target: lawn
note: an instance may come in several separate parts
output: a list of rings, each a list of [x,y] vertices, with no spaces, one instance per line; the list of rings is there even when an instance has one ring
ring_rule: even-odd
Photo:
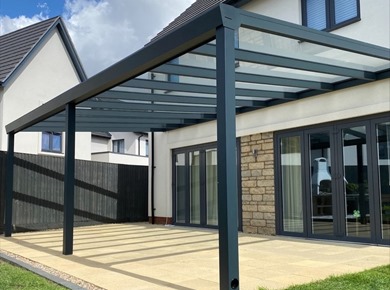
[[[0,290],[28,289],[29,290],[51,290],[66,289],[42,277],[22,268],[15,266],[0,260]]]
[[[388,290],[390,283],[390,264],[385,266],[377,267],[372,269],[357,273],[338,276],[332,276],[324,280],[319,281],[307,284],[290,286],[284,290],[358,290]],[[266,288],[261,288],[260,286],[259,290],[266,290]]]

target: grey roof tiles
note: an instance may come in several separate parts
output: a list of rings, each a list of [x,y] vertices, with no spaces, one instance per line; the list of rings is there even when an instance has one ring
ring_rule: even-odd
[[[54,17],[18,30],[0,36],[0,85],[6,80],[24,59],[32,50],[36,46],[39,41],[45,34],[57,21],[60,17]]]
[[[151,41],[152,42],[159,39],[182,25],[188,22],[192,19],[206,11],[212,7],[224,2],[226,2],[226,0],[197,0],[190,6],[181,14],[155,36]]]

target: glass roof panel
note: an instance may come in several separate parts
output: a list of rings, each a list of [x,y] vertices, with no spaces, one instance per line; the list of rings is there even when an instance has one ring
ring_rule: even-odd
[[[301,70],[282,67],[269,65],[265,65],[254,63],[249,62],[239,61],[239,67],[235,70],[238,72],[248,73],[256,75],[262,75],[281,78],[292,79],[305,80],[330,83],[345,80],[350,78],[344,77],[338,75],[321,73]]]
[[[385,60],[360,54],[315,44],[307,42],[254,30],[246,28],[239,28],[239,48],[245,50],[261,53],[279,56],[311,62],[319,63],[372,72],[381,71],[390,67],[390,62]]]

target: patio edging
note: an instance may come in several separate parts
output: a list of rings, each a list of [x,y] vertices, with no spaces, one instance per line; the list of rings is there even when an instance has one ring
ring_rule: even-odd
[[[87,288],[82,287],[74,283],[61,278],[53,274],[51,274],[43,270],[17,259],[8,255],[3,252],[0,252],[0,259],[23,268],[34,273],[47,279],[53,282],[69,289],[78,290],[86,290]]]

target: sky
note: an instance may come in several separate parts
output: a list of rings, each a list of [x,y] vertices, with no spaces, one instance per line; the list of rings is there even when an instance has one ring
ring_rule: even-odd
[[[60,15],[63,19],[87,74],[91,76],[129,55],[141,48],[162,29],[196,0],[0,0],[0,35],[10,32],[46,19]]]

